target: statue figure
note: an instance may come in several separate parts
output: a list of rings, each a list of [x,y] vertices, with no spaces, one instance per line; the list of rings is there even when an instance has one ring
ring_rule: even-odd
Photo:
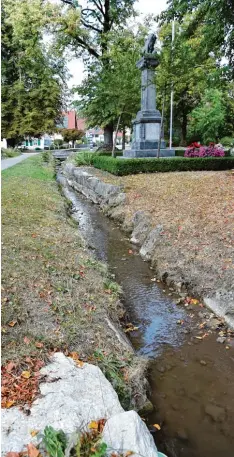
[[[145,43],[145,44],[142,51],[143,51],[143,55],[146,54],[152,54],[154,51],[154,47],[156,40],[156,35],[153,33],[152,33],[146,38]]]

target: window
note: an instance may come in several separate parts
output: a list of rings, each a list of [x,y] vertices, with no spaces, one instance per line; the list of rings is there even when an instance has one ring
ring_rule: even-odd
[[[38,146],[42,145],[41,144],[41,140],[39,138],[38,140]]]

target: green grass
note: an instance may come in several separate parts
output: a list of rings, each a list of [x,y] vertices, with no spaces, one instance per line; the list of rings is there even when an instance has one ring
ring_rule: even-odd
[[[54,175],[54,171],[52,167],[49,167],[43,164],[43,160],[41,155],[37,155],[27,159],[22,162],[7,169],[2,171],[2,179],[11,178],[27,178],[38,179],[42,181],[48,181],[53,179]]]

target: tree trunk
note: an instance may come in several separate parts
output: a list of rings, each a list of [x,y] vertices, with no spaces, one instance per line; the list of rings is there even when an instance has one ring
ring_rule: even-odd
[[[186,146],[187,129],[187,115],[184,113],[183,113],[181,129],[181,146]]]
[[[113,124],[111,123],[104,127],[104,147],[102,147],[106,150],[112,151],[113,145]]]
[[[120,122],[122,113],[119,116],[116,129],[114,141],[112,151],[112,157],[116,158],[114,157],[116,157],[116,152],[115,150],[117,138],[119,127]]]
[[[123,132],[122,141],[122,151],[126,150],[125,149],[126,137],[126,131],[124,126],[123,129],[122,134]]]
[[[11,139],[7,139],[7,147],[14,148],[16,144],[16,142],[15,138],[9,138]]]

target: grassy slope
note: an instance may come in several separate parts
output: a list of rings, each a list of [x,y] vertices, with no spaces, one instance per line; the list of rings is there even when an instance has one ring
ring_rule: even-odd
[[[168,271],[179,281],[180,275],[189,283],[193,282],[195,289],[202,294],[209,294],[222,287],[227,290],[232,290],[233,284],[234,259],[233,255],[234,239],[233,233],[234,219],[233,194],[233,173],[229,171],[221,171],[217,172],[209,171],[161,173],[134,175],[119,177],[92,168],[95,174],[105,181],[114,184],[123,185],[127,196],[127,204],[124,209],[127,219],[131,220],[136,211],[143,210],[149,213],[152,220],[152,225],[162,224],[165,232],[155,250],[155,262],[159,272]]]
[[[84,246],[78,230],[66,216],[64,204],[53,177],[54,173],[53,169],[42,163],[42,156],[35,156],[7,170],[2,173],[2,224],[3,235],[2,258],[3,269],[2,278],[2,289],[3,309],[2,316],[3,336],[2,340],[3,350],[3,363],[7,360],[19,360],[27,355],[40,351],[42,356],[46,356],[49,349],[60,348],[77,351],[80,357],[92,357],[94,350],[107,348],[115,354],[122,354],[123,350],[112,331],[104,323],[104,318],[108,313],[116,321],[119,305],[117,295],[105,292],[106,267],[91,258]],[[43,347],[39,349],[34,346],[38,341],[43,343]],[[29,344],[24,341],[25,336],[30,340]]]

